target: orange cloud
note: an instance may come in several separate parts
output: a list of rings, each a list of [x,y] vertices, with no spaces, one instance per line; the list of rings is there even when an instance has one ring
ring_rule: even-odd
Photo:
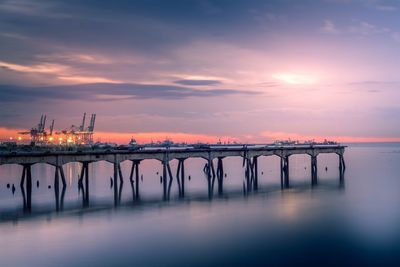
[[[84,76],[59,76],[58,79],[71,82],[80,83],[121,83],[121,81],[119,81],[102,77]]]
[[[0,67],[20,72],[35,73],[58,73],[66,70],[67,68],[68,67],[58,64],[54,64],[46,63],[34,65],[22,65],[10,63],[2,61],[0,61]]]

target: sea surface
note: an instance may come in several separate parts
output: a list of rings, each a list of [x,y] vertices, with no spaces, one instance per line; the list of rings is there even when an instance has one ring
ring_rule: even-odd
[[[31,213],[24,209],[24,198],[19,185],[23,167],[11,165],[0,166],[0,266],[8,267],[19,266],[190,266],[400,266],[400,143],[371,143],[367,144],[348,144],[345,154],[346,167],[344,184],[339,182],[338,155],[322,154],[318,156],[318,185],[311,187],[310,160],[309,156],[298,155],[290,157],[290,189],[280,190],[280,160],[276,157],[263,157],[259,159],[259,192],[243,192],[244,171],[241,158],[224,158],[224,194],[208,199],[206,177],[203,171],[204,161],[200,159],[185,160],[186,186],[186,197],[179,200],[177,187],[174,180],[170,201],[162,202],[161,163],[151,160],[140,163],[140,174],[144,176],[140,184],[140,201],[135,201],[129,181],[130,162],[123,162],[122,167],[125,182],[122,187],[120,205],[115,207],[114,191],[110,179],[113,173],[113,166],[107,162],[92,163],[89,168],[89,205],[84,204],[78,185],[79,164],[68,164],[64,166],[68,184],[61,205],[55,201],[54,180],[54,168],[46,165],[34,165],[32,170],[33,182]],[[171,166],[175,174],[178,163],[172,160]]]

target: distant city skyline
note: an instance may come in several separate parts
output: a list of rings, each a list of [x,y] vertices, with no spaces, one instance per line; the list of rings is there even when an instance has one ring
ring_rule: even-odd
[[[368,0],[235,1],[219,0],[123,1],[65,0],[39,1],[17,0],[0,0],[0,138],[16,137],[18,131],[35,127],[42,114],[47,114],[48,120],[55,119],[55,129],[60,130],[80,123],[83,112],[97,114],[95,140],[128,142],[131,136],[141,142],[169,138],[178,142],[215,142],[219,139],[242,142],[269,142],[277,139],[308,140],[334,139],[342,142],[363,141],[400,141],[400,76],[400,1]]]

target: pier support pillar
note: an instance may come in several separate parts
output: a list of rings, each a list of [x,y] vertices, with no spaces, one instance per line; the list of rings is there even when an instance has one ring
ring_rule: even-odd
[[[184,197],[185,195],[185,167],[184,163],[185,159],[180,159],[181,169],[180,168],[181,172],[181,176],[180,178],[181,184],[181,197]]]
[[[59,210],[59,206],[60,208],[59,203],[59,173],[58,166],[55,166],[55,171],[54,188],[56,204],[56,209],[57,213]]]
[[[185,197],[185,159],[179,159],[180,170],[181,172],[180,179],[178,177],[178,181],[180,180],[180,184],[181,190],[180,189],[181,197]]]
[[[115,161],[113,164],[113,183],[114,189],[113,187],[114,195],[114,204],[116,207],[119,203],[118,193],[118,175],[119,171],[118,164],[119,166],[118,162]]]
[[[139,190],[139,168],[140,160],[132,160],[132,165],[130,175],[130,181],[132,189],[133,196],[133,200],[138,200],[140,199]],[[132,178],[135,176],[135,179]]]
[[[135,180],[136,184],[135,191],[136,199],[138,200],[140,199],[139,188],[139,167],[140,161],[136,161],[135,176]]]
[[[86,206],[89,206],[89,162],[86,162],[85,173],[85,196]]]
[[[81,162],[82,164],[81,174],[78,182],[78,186],[79,188],[82,192],[82,196],[83,206],[86,207],[89,205],[89,163],[91,162],[84,161],[86,162]]]
[[[121,165],[119,162],[117,168],[118,166],[118,170],[120,182],[122,184],[124,182],[122,170]]]
[[[256,192],[258,189],[258,157],[256,156],[254,157],[253,158],[253,163],[254,175],[254,179],[253,188]]]
[[[339,158],[339,177],[340,185],[343,186],[344,186],[344,177],[345,167],[345,163],[343,155],[343,153],[340,153],[338,154]]]
[[[23,202],[24,212],[26,212],[30,213],[32,207],[31,203],[32,197],[32,179],[31,168],[32,164],[23,164],[23,171],[20,184],[21,191],[23,198]],[[26,183],[25,185],[23,184]]]
[[[280,172],[281,176],[280,174],[281,189],[284,189],[284,161],[283,157],[280,157]]]
[[[245,162],[246,167],[245,172],[245,177],[246,183],[245,181],[246,192],[250,192],[251,190],[251,166],[252,168],[251,160],[248,158],[246,158]]]
[[[312,185],[317,185],[318,183],[318,177],[317,160],[317,155],[311,155],[311,179]]]
[[[61,165],[58,166],[58,167],[62,182],[64,188],[65,187],[66,187],[67,184],[66,183],[65,175],[63,170],[63,166]]]
[[[167,199],[167,162],[165,159],[163,162],[163,174],[162,178],[163,188],[163,200],[166,201]]]
[[[173,177],[171,169],[169,162],[167,164],[167,168],[169,179],[168,188],[168,192],[167,197],[169,201],[170,198],[171,189],[172,187]]]
[[[179,196],[180,197],[184,197],[185,193],[185,173],[184,164],[185,158],[182,158],[178,159],[178,164],[176,176],[178,186]]]
[[[209,156],[207,166],[207,174],[208,190],[208,195],[209,199],[211,199],[213,194],[212,185],[211,169],[212,165],[212,160],[210,154]]]
[[[213,160],[211,160],[211,167],[212,181],[211,186],[212,194],[214,194],[214,188],[216,176],[216,174],[214,166]]]
[[[63,209],[64,196],[66,189],[66,181],[64,173],[62,164],[59,161],[58,156],[57,158],[55,168],[54,188],[56,204],[56,211],[64,210]],[[60,195],[60,184],[59,182],[61,176],[62,185],[62,189],[61,196]]]
[[[343,154],[338,154],[339,158],[339,170],[344,172],[346,167],[345,164],[344,158]]]
[[[223,164],[223,157],[218,157],[217,170],[218,189],[218,194],[221,195],[223,194],[223,179],[224,175]]]
[[[281,188],[289,188],[289,155],[285,155],[281,157]]]

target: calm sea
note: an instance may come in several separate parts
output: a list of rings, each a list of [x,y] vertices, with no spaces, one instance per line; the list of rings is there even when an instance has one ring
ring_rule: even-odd
[[[114,190],[111,186],[112,165],[104,162],[91,164],[89,171],[89,206],[83,208],[82,195],[78,189],[79,164],[64,165],[67,181],[67,186],[63,200],[62,211],[56,212],[53,168],[45,165],[33,165],[32,213],[24,212],[24,202],[19,183],[23,167],[10,165],[0,166],[0,266],[193,266],[368,266],[400,266],[400,143],[350,144],[345,153],[346,168],[344,185],[339,182],[338,159],[336,155],[319,155],[318,160],[319,185],[315,187],[310,186],[310,159],[306,156],[291,156],[290,161],[290,189],[280,191],[279,159],[275,157],[259,158],[259,192],[243,195],[244,171],[241,158],[224,158],[224,169],[226,173],[224,195],[209,201],[207,197],[207,181],[203,172],[204,161],[197,159],[185,161],[187,179],[190,174],[190,181],[186,180],[186,198],[178,201],[177,185],[173,182],[170,202],[162,202],[161,163],[154,161],[145,161],[140,164],[140,171],[144,179],[140,182],[141,202],[132,201],[132,189],[128,180],[130,162],[123,163],[125,182],[121,190],[121,205],[114,208]],[[177,162],[172,162],[172,169],[176,170]]]

